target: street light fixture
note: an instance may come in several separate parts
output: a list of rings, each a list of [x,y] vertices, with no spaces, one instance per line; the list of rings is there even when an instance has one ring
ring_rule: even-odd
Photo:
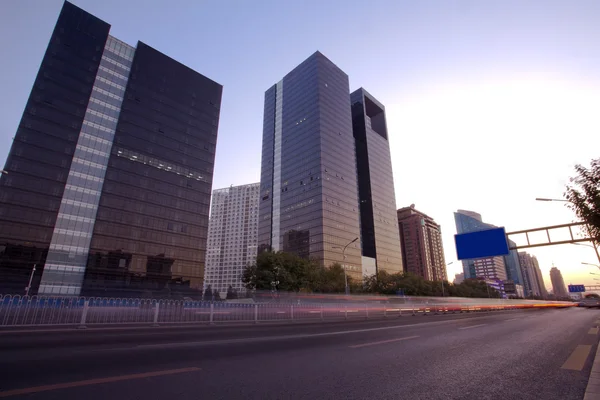
[[[351,241],[342,248],[342,247],[337,246],[333,246],[332,248],[343,249],[343,251],[342,251],[344,263],[346,259],[345,252],[348,246],[355,242],[360,238],[358,237],[357,237]],[[348,279],[347,278],[346,265],[344,264],[343,268],[344,272],[345,284],[345,294],[348,295],[349,293]]]
[[[595,273],[591,272],[589,273],[592,275],[600,275],[600,274]]]
[[[536,198],[536,202],[537,201],[553,202],[551,201],[559,202],[568,202],[568,200],[561,199],[543,198]]]
[[[594,266],[600,269],[600,265],[591,263],[583,262],[581,262],[581,264],[586,265]]]
[[[0,169],[0,174],[8,174],[8,172],[2,169]]]
[[[442,295],[442,297],[445,297],[444,286],[443,275],[441,278]],[[452,261],[452,262],[446,264],[446,268],[447,267],[455,262],[456,261]]]

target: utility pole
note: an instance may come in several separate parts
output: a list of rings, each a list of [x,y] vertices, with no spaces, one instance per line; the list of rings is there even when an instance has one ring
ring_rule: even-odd
[[[31,272],[28,285],[25,289],[26,289],[25,296],[29,296],[29,292],[31,288],[32,282],[33,277],[36,270],[36,268],[37,264],[34,264],[34,265]]]

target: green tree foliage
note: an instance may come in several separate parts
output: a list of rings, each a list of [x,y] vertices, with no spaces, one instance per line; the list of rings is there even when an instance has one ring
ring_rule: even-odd
[[[324,268],[314,261],[304,259],[290,253],[265,251],[258,254],[256,262],[245,269],[242,279],[247,289],[254,290],[272,290],[272,283],[277,282],[277,290],[294,292],[345,293],[345,280],[344,271],[341,265],[337,263],[328,268]],[[352,293],[374,293],[388,295],[395,295],[399,293],[409,296],[442,296],[442,281],[428,281],[419,276],[407,273],[398,273],[392,274],[382,271],[375,275],[365,278],[363,282],[354,282],[348,276],[348,283]],[[494,289],[488,287],[484,281],[476,279],[468,279],[457,285],[443,281],[443,295],[450,296],[490,298],[500,298],[500,293]]]
[[[442,281],[428,281],[419,276],[408,273],[402,273],[390,274],[382,270],[377,276],[374,275],[365,279],[365,291],[375,293],[390,295],[394,295],[400,292],[405,295],[410,296],[442,296]],[[451,284],[445,280],[443,283],[443,294],[447,296],[488,298],[488,287],[484,281],[475,279],[468,279],[457,285]],[[489,289],[489,297],[494,298],[500,298],[500,293],[491,287]]]
[[[585,294],[585,298],[590,298],[599,299],[600,297],[600,295],[599,295],[595,293],[591,293],[586,295]]]
[[[595,159],[591,161],[590,169],[580,165],[576,165],[575,168],[577,175],[571,178],[565,193],[565,197],[569,202],[568,206],[572,209],[581,220],[586,223],[586,230],[590,237],[595,239],[595,245],[598,246],[600,241],[600,159]]]
[[[213,300],[212,299],[212,289],[211,285],[208,285],[204,293],[203,299],[207,301]]]
[[[226,295],[226,299],[229,300],[233,299],[237,299],[238,297],[237,291],[233,289],[233,288],[230,284],[229,286]]]
[[[280,252],[270,252],[266,251],[258,254],[256,262],[245,269],[242,280],[248,290],[271,290],[276,282],[277,290],[293,292],[319,292],[326,293],[343,292],[345,287],[344,272],[340,264],[335,264],[328,268],[323,268],[316,262],[304,259],[292,253]]]

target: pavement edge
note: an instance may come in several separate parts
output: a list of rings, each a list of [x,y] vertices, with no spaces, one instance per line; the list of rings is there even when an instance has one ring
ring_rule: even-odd
[[[600,345],[598,345],[594,359],[590,375],[583,400],[600,400]]]

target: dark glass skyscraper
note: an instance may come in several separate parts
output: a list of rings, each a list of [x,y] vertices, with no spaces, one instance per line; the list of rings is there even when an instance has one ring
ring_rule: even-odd
[[[335,262],[343,263],[354,277],[360,277],[362,270],[361,240],[357,240],[343,252],[344,246],[361,236],[357,166],[357,157],[349,89],[348,76],[320,52],[316,52],[265,92],[265,100],[258,237],[259,249],[283,250],[317,259],[326,267]],[[400,251],[393,253],[394,239],[399,247],[397,225],[391,225],[395,229],[395,236],[390,228],[391,238],[381,239],[383,268],[401,270]],[[395,201],[392,188],[390,197],[389,187],[383,192],[372,197],[387,206],[390,201],[391,216],[385,215],[391,224],[395,224]],[[388,153],[382,152],[382,165],[389,165],[389,169],[377,184],[388,181],[392,171]],[[371,221],[371,239],[384,234],[385,230]],[[380,149],[373,142],[373,153]],[[378,134],[373,132],[369,124],[369,135]],[[356,95],[357,101],[362,101],[363,97]],[[370,254],[377,254],[376,250],[371,248]]]
[[[34,268],[33,293],[63,295],[158,295],[201,288],[202,284],[213,168],[222,86],[140,42],[134,48],[109,35],[110,25],[69,3],[65,2],[49,44],[12,146],[0,184],[0,271],[2,292],[22,293]]]
[[[364,89],[360,88],[351,94],[352,114],[357,164],[357,174],[359,194],[359,205],[361,225],[362,253],[364,257],[375,258],[378,270],[385,270],[392,273],[402,271],[402,253],[397,218],[393,175],[388,137],[385,107]]]

